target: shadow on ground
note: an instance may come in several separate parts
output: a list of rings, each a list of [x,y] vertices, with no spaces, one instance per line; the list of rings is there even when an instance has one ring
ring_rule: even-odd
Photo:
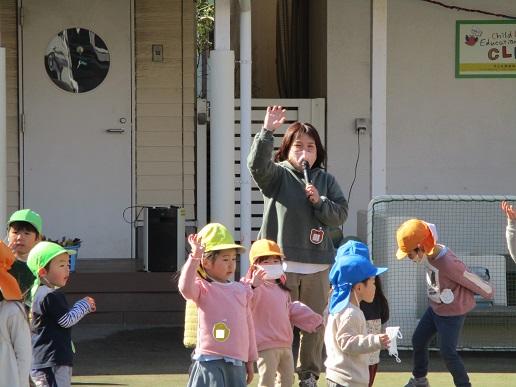
[[[187,374],[190,363],[191,350],[185,349],[182,344],[183,334],[182,328],[172,327],[158,327],[141,329],[141,327],[121,327],[113,326],[101,327],[84,325],[74,328],[73,334],[76,350],[73,374],[78,376],[99,375],[139,375],[162,374]],[[516,372],[516,352],[472,352],[462,351],[461,355],[469,372],[495,373]],[[398,364],[393,357],[389,357],[386,351],[382,351],[380,368],[382,372],[411,372],[411,351],[400,351],[400,358],[402,362]],[[434,372],[447,372],[438,352],[430,352],[430,370]]]

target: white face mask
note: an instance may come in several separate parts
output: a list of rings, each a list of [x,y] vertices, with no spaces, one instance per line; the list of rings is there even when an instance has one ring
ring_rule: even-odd
[[[263,269],[266,273],[264,279],[268,280],[272,280],[279,279],[284,273],[284,271],[281,263],[276,263],[278,264],[262,265],[258,266]]]
[[[397,327],[387,327],[386,329],[386,333],[389,337],[390,341],[391,341],[388,350],[389,355],[394,356],[396,360],[397,363],[401,363],[401,361],[398,356],[397,343],[397,338],[402,339],[402,335],[400,331],[400,326],[395,326]]]

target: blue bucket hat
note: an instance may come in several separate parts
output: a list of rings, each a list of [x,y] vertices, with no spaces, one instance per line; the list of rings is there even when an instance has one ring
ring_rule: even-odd
[[[369,258],[369,251],[367,245],[361,242],[350,240],[340,247],[337,251],[335,262],[332,267],[329,274],[329,279],[333,289],[329,303],[329,311],[331,315],[340,312],[348,305],[353,285],[365,280],[366,279],[381,274],[389,269],[376,267],[371,262]]]

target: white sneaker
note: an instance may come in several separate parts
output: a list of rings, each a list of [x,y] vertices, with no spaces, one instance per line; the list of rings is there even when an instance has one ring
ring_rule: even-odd
[[[313,374],[309,374],[311,375],[306,379],[300,380],[299,383],[299,387],[317,387],[317,380]]]
[[[425,377],[416,378],[412,377],[404,387],[430,387],[430,385],[427,378]]]

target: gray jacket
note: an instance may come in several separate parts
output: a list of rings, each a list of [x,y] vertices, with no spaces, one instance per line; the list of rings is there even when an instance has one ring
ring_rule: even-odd
[[[287,259],[295,262],[328,264],[333,263],[335,251],[330,235],[330,227],[338,227],[346,220],[348,208],[346,199],[334,177],[319,167],[311,170],[312,183],[318,190],[322,200],[314,206],[305,196],[303,174],[295,169],[287,160],[275,164],[271,159],[273,148],[273,133],[263,129],[255,136],[248,159],[248,167],[264,197],[264,209],[262,225],[258,237],[276,241],[282,249]],[[310,237],[314,232],[323,232],[323,239],[317,244],[311,242]]]

